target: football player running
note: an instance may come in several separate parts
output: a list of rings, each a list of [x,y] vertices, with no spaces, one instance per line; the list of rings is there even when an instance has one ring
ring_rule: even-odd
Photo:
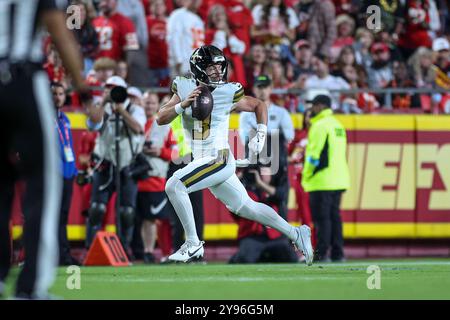
[[[173,97],[159,109],[157,121],[159,125],[168,124],[181,114],[183,126],[191,141],[193,161],[173,174],[167,182],[165,190],[185,230],[186,240],[179,250],[170,256],[169,260],[177,262],[188,262],[203,257],[204,252],[203,243],[197,236],[192,206],[188,194],[206,188],[233,213],[247,219],[256,221],[268,227],[274,228],[288,237],[298,249],[302,251],[308,265],[312,265],[313,253],[310,228],[305,225],[294,227],[277,214],[272,208],[264,204],[253,201],[235,174],[236,162],[228,144],[229,120],[230,112],[234,110],[255,113],[258,125],[256,135],[249,143],[249,151],[255,154],[260,153],[264,146],[267,129],[267,107],[264,101],[245,95],[241,84],[227,82],[227,61],[221,50],[213,46],[202,46],[194,51],[190,59],[190,66],[192,78],[176,77],[172,85]],[[199,85],[208,86],[212,94],[214,102],[212,111],[207,119],[200,121],[193,117],[191,105],[200,94]]]

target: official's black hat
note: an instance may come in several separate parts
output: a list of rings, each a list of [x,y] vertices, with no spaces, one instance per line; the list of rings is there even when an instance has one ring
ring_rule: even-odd
[[[331,108],[331,100],[329,96],[320,94],[321,95],[318,95],[310,102],[314,105],[320,104],[324,105],[329,108]]]
[[[269,76],[265,75],[261,75],[257,77],[256,77],[254,81],[254,86],[257,87],[266,87],[270,86],[272,82]]]

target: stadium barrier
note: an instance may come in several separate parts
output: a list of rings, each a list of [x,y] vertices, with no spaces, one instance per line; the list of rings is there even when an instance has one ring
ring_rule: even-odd
[[[344,238],[349,239],[363,239],[367,238],[382,239],[406,238],[410,239],[429,238],[450,238],[450,116],[414,115],[337,115],[338,119],[343,123],[347,130],[348,138],[348,159],[351,175],[351,187],[344,195],[342,202],[344,229]],[[209,191],[205,191],[205,240],[225,240],[236,239],[237,227],[226,208],[211,195]],[[81,189],[75,184],[69,220],[68,235],[70,240],[85,240],[85,219],[81,214]],[[75,151],[85,127],[85,118],[84,114],[68,113],[74,132]],[[16,198],[13,209],[13,239],[19,238],[22,232],[20,203]],[[295,193],[292,187],[289,194],[289,221],[299,223],[297,218]],[[230,121],[230,139],[236,141],[239,115],[233,114]],[[112,203],[104,222],[106,231],[115,231]],[[293,114],[292,118],[295,128],[301,128],[302,118],[301,114]],[[294,179],[292,168],[289,169],[289,179]]]

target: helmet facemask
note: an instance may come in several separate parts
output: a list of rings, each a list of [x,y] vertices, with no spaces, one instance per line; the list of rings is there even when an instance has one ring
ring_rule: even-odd
[[[227,81],[227,69],[228,64],[226,59],[222,52],[217,48],[213,46],[205,46],[196,50],[191,57],[190,62],[191,69],[191,73],[195,80],[204,85],[214,87],[218,87],[224,85]],[[217,64],[221,66],[221,70],[216,80],[211,79],[208,75],[206,71],[209,66]]]

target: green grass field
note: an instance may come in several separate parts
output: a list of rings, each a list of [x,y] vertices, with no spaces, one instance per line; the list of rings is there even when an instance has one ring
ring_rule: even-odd
[[[54,295],[67,299],[221,299],[292,299],[296,300],[317,299],[450,299],[450,259],[405,259],[401,260],[359,260],[338,264],[318,264],[308,267],[302,264],[269,264],[251,265],[201,264],[161,265],[150,266],[140,265],[119,268],[105,267],[81,267],[81,289],[68,290],[66,284],[68,275],[65,268],[59,268],[56,282],[52,290]],[[378,265],[381,269],[381,289],[368,290],[366,281],[370,275],[366,272],[369,265]],[[14,268],[7,284],[7,291],[11,293],[13,284],[19,269]]]

